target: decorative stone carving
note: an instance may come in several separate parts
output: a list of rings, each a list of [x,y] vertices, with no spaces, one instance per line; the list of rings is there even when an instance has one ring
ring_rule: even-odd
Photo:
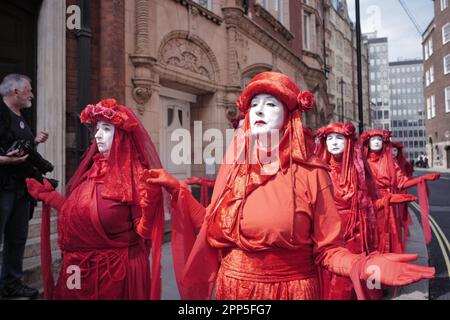
[[[137,109],[140,115],[143,115],[145,110],[145,105],[150,99],[153,91],[152,87],[158,83],[156,77],[152,71],[153,66],[156,64],[156,59],[150,55],[149,44],[150,46],[149,25],[149,0],[135,0],[136,23],[135,44],[135,55],[131,55],[130,58],[135,68],[135,75],[132,80],[133,85],[132,94],[133,98],[137,104]]]
[[[205,50],[191,40],[176,38],[168,41],[161,50],[162,62],[164,64],[187,70],[211,81],[215,81],[214,70],[213,66],[209,59]]]

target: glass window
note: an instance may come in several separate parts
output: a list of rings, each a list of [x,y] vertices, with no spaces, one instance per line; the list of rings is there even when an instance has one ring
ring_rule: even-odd
[[[212,10],[212,0],[194,0],[195,3],[197,3],[206,8],[209,10]],[[265,6],[265,2],[263,1],[262,5]]]
[[[310,50],[311,49],[310,32],[310,26],[311,14],[306,12],[304,12],[303,19],[303,45],[304,49]]]
[[[445,44],[450,41],[450,23],[447,23],[442,29],[443,44]]]
[[[445,10],[448,6],[448,0],[442,0],[440,1],[441,5],[441,11]]]
[[[450,54],[446,56],[445,56],[443,60],[444,64],[444,74],[446,74],[450,73]]]
[[[445,108],[446,112],[450,112],[450,87],[447,87],[445,90]]]

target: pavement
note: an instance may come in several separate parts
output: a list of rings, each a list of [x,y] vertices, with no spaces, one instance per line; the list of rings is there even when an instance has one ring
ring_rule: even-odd
[[[162,257],[162,300],[181,300],[178,292],[172,265],[172,260],[171,243],[167,242],[163,244]],[[407,243],[407,253],[418,253],[418,260],[413,263],[424,266],[429,266],[429,258],[426,244],[425,244],[423,232],[421,225],[415,213],[410,209],[410,215],[412,219],[412,223],[410,226],[410,234]],[[407,286],[397,288],[396,294],[393,289],[383,300],[429,300],[429,280],[423,280]]]
[[[422,227],[415,213],[410,209],[409,211],[412,222],[410,226],[410,234],[407,243],[407,253],[414,253],[418,254],[418,260],[413,263],[423,266],[429,266],[429,259],[427,247],[425,243],[423,231]],[[390,300],[429,300],[429,280],[426,279],[407,286],[399,287],[397,291],[397,295],[394,297],[391,296]]]

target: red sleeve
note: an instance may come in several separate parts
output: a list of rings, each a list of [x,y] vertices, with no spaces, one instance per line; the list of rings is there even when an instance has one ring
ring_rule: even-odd
[[[146,239],[150,239],[152,230],[153,220],[156,212],[161,206],[162,200],[163,202],[161,187],[154,185],[156,186],[148,186],[145,190],[146,194],[146,201],[145,206],[134,206],[132,209],[132,217],[134,225],[136,231],[142,238]]]
[[[314,213],[312,238],[314,245],[315,264],[321,265],[329,271],[345,276],[349,276],[353,264],[361,257],[348,251],[344,246],[341,230],[341,219],[335,205],[332,192],[330,179],[328,175],[324,172],[319,174],[318,184],[322,187],[318,191],[315,203]]]
[[[203,223],[206,212],[206,208],[197,201],[193,196],[191,192],[186,185],[181,186],[177,194],[172,198],[173,204],[181,201],[182,206],[186,210],[179,210],[183,212],[187,212],[190,218],[192,224],[196,230],[200,229]]]

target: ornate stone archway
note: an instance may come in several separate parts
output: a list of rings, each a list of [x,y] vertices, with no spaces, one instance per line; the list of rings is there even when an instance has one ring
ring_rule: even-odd
[[[180,81],[187,85],[212,92],[216,92],[221,84],[221,78],[219,70],[219,66],[216,56],[206,42],[197,36],[182,30],[177,30],[169,33],[162,39],[157,58],[160,76],[169,80]]]

